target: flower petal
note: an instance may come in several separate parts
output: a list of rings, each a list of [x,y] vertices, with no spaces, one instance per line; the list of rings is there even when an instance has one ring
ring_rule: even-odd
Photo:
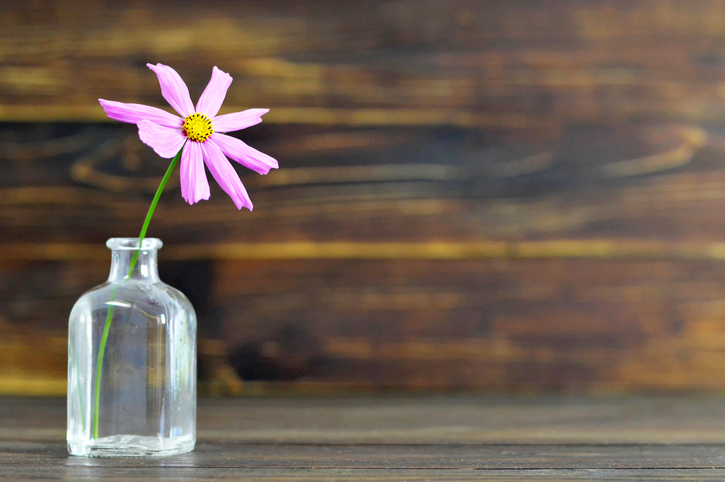
[[[210,196],[210,189],[205,170],[201,145],[197,142],[189,141],[184,145],[182,155],[180,161],[180,169],[181,191],[182,197],[190,204],[194,204],[200,200],[208,200]]]
[[[261,116],[269,112],[269,109],[249,109],[244,111],[221,115],[214,118],[212,120],[215,132],[231,132],[243,129],[258,124],[262,122]]]
[[[267,174],[270,169],[275,169],[279,168],[277,160],[249,146],[242,141],[236,138],[227,135],[214,133],[207,142],[215,143],[226,156],[248,168],[255,171],[260,174]]]
[[[139,104],[127,103],[98,99],[109,118],[123,122],[131,123],[135,124],[144,119],[149,120],[161,126],[180,128],[184,120],[175,115],[158,108]]]
[[[239,210],[246,206],[251,211],[253,207],[252,203],[238,175],[219,147],[215,144],[207,141],[202,144],[202,149],[204,153],[204,160],[210,172],[217,182],[222,188],[232,199]]]
[[[216,116],[225,98],[226,93],[232,82],[232,78],[229,74],[222,71],[215,66],[213,69],[212,76],[207,86],[198,101],[196,107],[196,112],[204,114],[210,118]]]
[[[194,107],[190,97],[188,88],[177,72],[172,68],[159,63],[155,65],[147,64],[147,66],[157,74],[163,96],[167,101],[182,117],[186,117],[194,113]]]
[[[138,122],[139,136],[142,141],[149,146],[160,156],[164,158],[171,158],[175,156],[182,147],[184,143],[187,139],[180,128],[172,128],[159,125],[145,119]]]

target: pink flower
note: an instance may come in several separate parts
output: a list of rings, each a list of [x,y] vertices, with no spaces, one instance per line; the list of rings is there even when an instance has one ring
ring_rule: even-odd
[[[145,105],[124,103],[98,99],[110,119],[137,124],[140,139],[162,157],[171,159],[183,148],[180,161],[181,196],[190,204],[209,199],[210,191],[204,164],[225,192],[231,197],[238,209],[245,207],[252,210],[253,206],[246,190],[227,157],[261,174],[267,174],[271,168],[278,168],[278,162],[273,158],[224,133],[240,130],[261,123],[261,117],[270,109],[253,109],[222,115],[217,115],[232,80],[230,75],[214,66],[211,79],[198,101],[196,107],[192,104],[187,86],[175,70],[163,64],[147,64],[158,76],[163,96],[181,117],[172,114],[161,109]]]

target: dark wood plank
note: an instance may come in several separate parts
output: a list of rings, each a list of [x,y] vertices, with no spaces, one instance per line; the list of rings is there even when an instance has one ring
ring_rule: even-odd
[[[274,141],[260,146],[294,166],[262,177],[244,176],[258,208],[240,213],[218,189],[211,200],[189,208],[174,186],[163,198],[150,232],[167,242],[160,254],[162,278],[189,294],[200,315],[202,362],[212,391],[237,392],[244,389],[239,380],[298,381],[300,389],[321,389],[324,384],[350,388],[401,387],[441,391],[461,388],[619,390],[643,388],[718,389],[725,383],[722,292],[723,185],[717,133],[667,124],[633,126],[629,129],[575,128],[558,137],[510,135],[492,143],[479,141],[480,131],[422,129],[300,129],[288,140],[282,127],[272,129]],[[70,307],[81,293],[107,278],[109,254],[103,244],[108,237],[135,234],[150,199],[149,187],[165,168],[130,127],[52,124],[29,126],[5,125],[0,141],[8,157],[0,190],[0,240],[7,242],[0,254],[0,367],[0,392],[62,394],[65,386],[65,328]]]
[[[99,468],[90,466],[72,468],[40,467],[31,471],[24,467],[17,470],[7,468],[7,476],[0,480],[62,480],[67,477],[76,480],[96,480],[101,477],[105,480],[116,482],[131,480],[193,480],[224,481],[248,479],[270,481],[315,481],[325,480],[358,481],[478,481],[505,480],[522,482],[532,480],[555,481],[572,481],[611,480],[618,481],[641,480],[714,481],[722,480],[725,471],[716,468],[704,469],[582,469],[531,469],[520,468],[499,470],[457,468],[453,469],[429,469],[407,468],[374,469],[358,468],[325,470],[316,466],[279,469],[273,467],[262,469],[246,468],[193,470],[185,468],[181,469],[170,467],[141,467]]]
[[[366,125],[447,124],[468,126],[552,128],[570,123],[654,119],[718,122],[722,115],[720,81],[722,74],[722,4],[714,0],[609,0],[595,3],[574,0],[537,2],[535,6],[525,0],[506,2],[467,0],[419,4],[418,0],[350,2],[306,0],[290,8],[279,2],[219,2],[202,6],[194,2],[140,1],[122,7],[114,2],[89,2],[71,7],[65,2],[48,2],[38,6],[19,1],[5,2],[0,32],[0,50],[4,63],[0,85],[0,120],[103,120],[104,114],[95,101],[99,97],[161,105],[156,80],[143,65],[148,61],[176,65],[197,96],[207,81],[212,63],[226,69],[237,79],[225,107],[273,107],[269,122]]]

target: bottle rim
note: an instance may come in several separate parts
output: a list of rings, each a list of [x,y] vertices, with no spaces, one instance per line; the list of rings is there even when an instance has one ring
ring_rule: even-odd
[[[139,238],[109,238],[105,245],[110,249],[115,250],[157,250],[163,247],[163,244],[161,240],[157,238],[144,238],[139,244]]]

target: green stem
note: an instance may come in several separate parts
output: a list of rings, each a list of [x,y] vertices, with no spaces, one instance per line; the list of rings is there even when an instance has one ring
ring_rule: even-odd
[[[97,362],[95,385],[94,402],[93,438],[98,439],[100,394],[101,377],[103,366],[103,361],[111,325],[117,288],[114,288],[109,303],[108,312],[100,345]],[[124,277],[124,282],[130,278],[137,262],[142,242],[146,235],[147,230],[161,195],[172,173],[179,161],[182,150],[180,150],[172,160],[156,192],[148,211],[139,236],[139,249],[135,251],[130,264],[129,273]]]

